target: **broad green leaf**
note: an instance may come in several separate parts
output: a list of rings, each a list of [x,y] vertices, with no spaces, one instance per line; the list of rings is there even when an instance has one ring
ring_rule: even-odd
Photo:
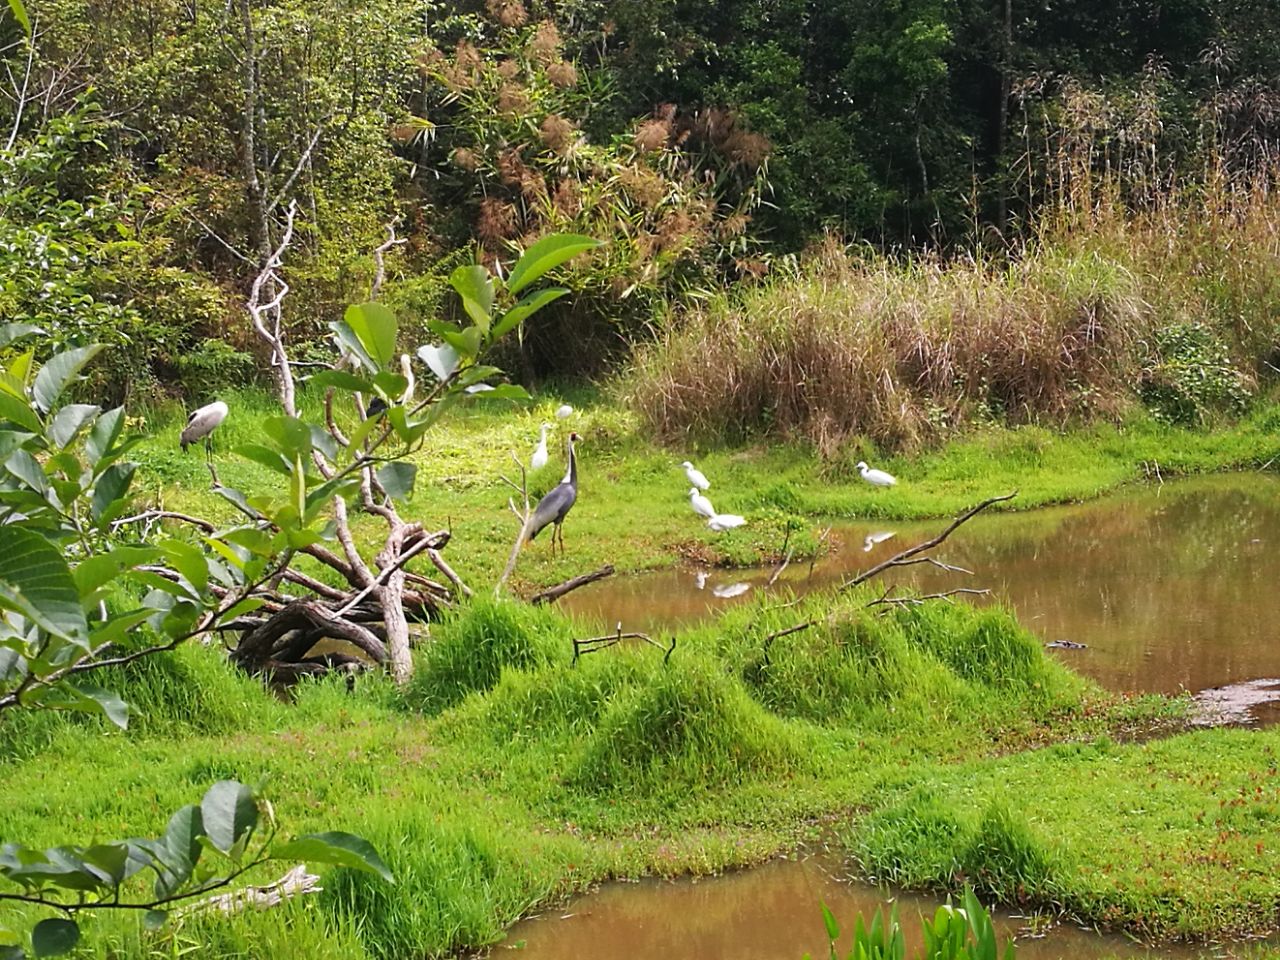
[[[570,292],[568,288],[560,287],[553,287],[533,292],[525,297],[503,315],[500,321],[494,327],[492,336],[496,339],[511,331],[531,315],[556,300]]]
[[[169,896],[185,884],[189,879],[200,856],[201,848],[200,840],[205,834],[201,808],[189,803],[174,813],[167,824],[165,834],[158,843],[145,843],[141,845],[154,855],[164,869],[158,873],[155,889],[157,897]]]
[[[331,387],[351,392],[372,393],[372,385],[369,381],[345,371],[337,370],[326,370],[312,376],[307,380],[311,385],[317,387]]]
[[[408,380],[400,374],[387,371],[383,371],[374,376],[374,385],[383,396],[394,401],[399,399],[404,393],[408,386]]]
[[[291,499],[293,508],[296,514],[298,524],[301,524],[306,511],[306,477],[304,465],[301,455],[295,456],[291,477]]]
[[[470,327],[460,333],[455,334],[447,333],[442,334],[447,344],[453,347],[463,358],[468,359],[475,357],[480,348],[482,337],[481,331],[476,327]]]
[[[19,378],[8,372],[0,372],[0,391],[1,391],[25,403],[27,399],[25,387],[25,383]]]
[[[70,404],[60,408],[49,424],[48,434],[58,448],[65,448],[94,416],[100,412],[100,407],[88,404]]]
[[[202,594],[208,584],[208,564],[205,556],[199,548],[190,543],[179,540],[167,540],[160,548],[172,568],[193,587],[197,594]]]
[[[87,644],[87,624],[74,579],[60,550],[39,534],[13,525],[2,525],[0,529],[0,606],[19,612],[50,633],[83,647]]]
[[[257,463],[269,469],[286,476],[291,475],[291,469],[289,463],[282,454],[275,450],[259,444],[244,444],[235,448],[234,452],[238,455]],[[224,498],[232,499],[223,493]]]
[[[94,629],[90,635],[91,645],[95,647],[105,643],[116,643],[135,627],[148,619],[155,612],[147,607],[114,616],[104,624]]]
[[[354,455],[364,449],[365,443],[378,428],[380,417],[371,417],[362,421],[349,438],[349,444],[348,448]]]
[[[457,378],[457,385],[465,387],[475,384],[501,373],[498,367],[486,365],[474,365],[467,368]]]
[[[331,322],[329,326],[333,330],[340,349],[344,353],[355,357],[362,368],[370,372],[377,372],[378,366],[370,356],[355,333],[345,321],[340,320]]]
[[[0,325],[0,347],[6,346],[18,339],[33,334],[42,334],[46,332],[41,328],[30,324],[20,323],[6,323]],[[23,12],[20,22],[25,21],[25,11],[20,1],[15,4],[14,0],[10,0],[10,7],[15,10],[22,8]],[[29,25],[25,28],[29,34]]]
[[[449,283],[461,297],[464,308],[482,335],[488,333],[492,318],[492,311],[495,295],[493,282],[487,269],[480,265],[465,265],[457,268],[450,274]]]
[[[13,358],[9,364],[8,371],[9,375],[25,385],[29,380],[30,373],[35,355],[35,350],[31,349]]]
[[[91,517],[96,522],[101,522],[112,514],[113,505],[118,508],[124,506],[123,500],[131,483],[138,464],[130,462],[112,464],[97,481],[91,501]]]
[[[839,926],[834,916],[824,902],[820,903],[822,911],[824,923],[829,939],[833,941],[837,940],[839,936]]]
[[[349,833],[335,831],[304,835],[271,850],[272,858],[284,860],[299,859],[311,864],[329,864],[348,867],[377,875],[390,883],[394,883],[393,875],[381,859],[376,850],[367,840]]]
[[[101,714],[120,729],[127,729],[128,721],[128,706],[113,692],[91,685],[67,683],[55,691],[60,695],[58,700],[46,700],[44,704],[52,708],[84,713]]]
[[[306,498],[306,512],[304,516],[304,522],[310,524],[315,518],[319,511],[325,507],[337,496],[344,496],[358,486],[359,482],[354,476],[347,475],[334,478],[310,490]]]
[[[33,391],[35,403],[40,410],[46,413],[52,410],[58,398],[83,367],[105,347],[101,344],[95,344],[84,347],[77,348],[56,354],[47,361],[36,376]]]
[[[35,436],[31,433],[10,431],[0,431],[0,460],[5,460],[17,449]]]
[[[300,456],[309,457],[312,449],[312,433],[310,427],[297,417],[277,416],[263,420],[262,428],[267,437],[274,441],[278,450],[283,454],[286,459],[291,461]]]
[[[124,407],[117,407],[102,415],[93,426],[85,443],[84,450],[90,464],[96,466],[107,453],[111,451],[122,431],[125,424]]]
[[[522,386],[510,384],[500,384],[487,391],[482,392],[476,395],[485,399],[501,399],[518,401],[530,399],[528,392]]]
[[[252,831],[258,821],[258,808],[251,790],[245,785],[235,781],[219,781],[208,790],[201,802],[201,814],[205,833],[215,848],[224,853],[229,853],[238,840],[248,831]]]
[[[91,846],[83,852],[83,859],[88,864],[101,872],[113,885],[117,885],[125,878],[129,854],[128,847],[122,843],[111,843]]]
[[[380,483],[390,497],[395,500],[403,500],[409,497],[412,493],[417,473],[417,465],[402,461],[396,461],[386,464],[376,472]]]
[[[349,306],[344,313],[344,321],[357,338],[367,354],[380,369],[386,369],[394,360],[398,328],[398,323],[393,313],[385,306],[375,301]]]
[[[331,461],[336,460],[339,450],[338,442],[328,431],[315,424],[308,424],[312,447],[319,451]]]
[[[38,416],[28,403],[4,392],[0,392],[0,421],[8,421],[27,430],[37,433],[42,432],[42,426]]]
[[[146,546],[119,546],[107,552],[93,555],[78,563],[73,572],[73,577],[77,587],[82,594],[89,594],[112,580],[125,570],[138,565],[153,562],[159,555],[159,550]]]
[[[44,495],[49,489],[48,480],[40,464],[30,453],[22,448],[13,452],[5,463],[6,469],[30,488]]]
[[[33,954],[36,958],[57,956],[70,952],[79,943],[80,931],[78,926],[74,921],[63,918],[47,918],[38,922],[31,932]],[[17,0],[9,0],[12,6]]]
[[[143,919],[143,924],[145,929],[153,932],[162,928],[166,923],[169,917],[168,912],[157,909],[146,910]]]
[[[439,345],[423,345],[418,350],[418,356],[432,371],[440,381],[445,380],[456,371],[461,360],[459,353],[449,343]]]
[[[512,269],[506,281],[506,287],[512,294],[516,294],[551,270],[579,253],[600,246],[600,242],[589,237],[571,234],[553,234],[541,239],[528,248]]]
[[[260,516],[259,511],[253,508],[244,494],[237,489],[219,485],[214,488],[214,492],[232,504],[245,515],[256,518]],[[283,466],[277,454],[275,460]]]

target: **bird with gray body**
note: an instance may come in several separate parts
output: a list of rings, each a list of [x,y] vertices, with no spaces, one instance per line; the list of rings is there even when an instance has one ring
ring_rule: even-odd
[[[540,438],[536,446],[530,462],[530,468],[532,472],[536,472],[545,467],[548,461],[547,438],[547,432],[551,429],[550,425],[544,422],[540,428]]]
[[[212,452],[209,440],[211,434],[224,420],[229,412],[227,404],[221,401],[216,401],[199,408],[191,414],[180,436],[180,445],[184,453],[190,445],[202,440],[206,440],[206,451],[210,457]]]
[[[704,491],[709,489],[710,482],[702,472],[696,469],[690,461],[685,461],[681,464],[685,469],[686,476],[690,483],[699,489]]]
[[[897,482],[894,477],[886,472],[871,468],[864,462],[859,461],[856,466],[864,480],[873,485],[883,487],[895,486]]]
[[[697,487],[691,487],[689,492],[690,496],[690,501],[692,508],[696,513],[709,519],[716,516],[716,512],[710,500],[699,491]]]
[[[553,554],[558,536],[562,554],[564,550],[562,523],[576,501],[578,489],[574,443],[581,438],[574,432],[569,435],[567,444],[568,454],[568,468],[563,480],[539,501],[527,526],[526,541],[532,541],[543,528],[553,524],[552,548]]]

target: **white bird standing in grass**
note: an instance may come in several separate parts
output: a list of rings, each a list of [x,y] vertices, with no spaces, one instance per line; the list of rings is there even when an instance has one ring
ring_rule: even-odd
[[[715,532],[721,532],[739,527],[745,524],[746,520],[741,515],[727,514],[715,514],[708,519],[707,526]]]
[[[532,472],[536,472],[545,467],[548,461],[547,438],[547,431],[551,429],[550,425],[544,422],[540,428],[540,438],[531,457],[530,466]]]
[[[691,487],[689,492],[691,505],[694,511],[698,514],[709,519],[713,518],[717,516],[715,509],[710,500],[699,491],[697,487]]]
[[[864,462],[859,461],[856,466],[864,480],[873,485],[883,487],[895,486],[897,482],[893,476],[886,472],[876,469],[872,469]]]
[[[556,418],[562,420],[566,419],[572,415],[575,409],[569,404],[562,404],[555,412]]]
[[[709,489],[710,482],[702,472],[696,469],[690,461],[685,461],[681,464],[685,469],[686,476],[690,483],[694,486],[703,491]]]
[[[208,458],[212,457],[210,435],[224,420],[229,412],[227,404],[221,401],[216,401],[199,408],[191,414],[180,436],[180,445],[184,453],[191,444],[203,439],[206,441],[206,451]]]

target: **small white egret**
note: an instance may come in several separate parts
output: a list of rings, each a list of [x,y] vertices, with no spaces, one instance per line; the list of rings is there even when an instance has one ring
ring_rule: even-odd
[[[401,354],[399,362],[400,366],[401,374],[406,381],[406,386],[400,401],[403,405],[407,407],[412,405],[416,384],[416,379],[412,369],[411,359],[408,354]]]
[[[569,404],[562,404],[555,412],[555,417],[562,420],[566,419],[572,415],[575,409]]]
[[[689,492],[691,505],[694,511],[700,515],[709,519],[716,517],[716,512],[711,502],[695,487],[691,487]]]
[[[747,592],[750,588],[750,584],[743,582],[740,582],[728,585],[722,585],[714,587],[712,591],[713,595],[717,597],[726,599],[738,596]]]
[[[709,489],[710,483],[706,477],[701,471],[697,470],[691,462],[686,460],[681,464],[685,469],[686,476],[690,483],[699,489],[704,491]]]
[[[206,440],[206,452],[208,456],[213,456],[210,441],[210,435],[224,420],[229,412],[227,404],[221,401],[216,401],[199,408],[191,414],[180,436],[180,446],[184,452],[192,444],[202,439]]]
[[[698,570],[695,576],[695,582],[697,590],[702,590],[705,589],[708,576],[707,570]]]
[[[540,428],[540,438],[531,457],[530,466],[532,472],[536,472],[545,467],[548,461],[547,438],[547,431],[551,429],[550,425],[544,422]]]
[[[739,515],[729,514],[717,514],[712,516],[708,519],[707,526],[712,530],[716,532],[721,532],[739,527],[746,523],[745,518]]]
[[[886,472],[871,468],[864,462],[859,461],[856,466],[864,480],[876,486],[885,487],[896,485],[897,481],[894,477]]]
[[[891,531],[884,531],[868,534],[864,539],[864,552],[870,552],[874,547],[880,543],[888,540],[895,536],[895,532]]]

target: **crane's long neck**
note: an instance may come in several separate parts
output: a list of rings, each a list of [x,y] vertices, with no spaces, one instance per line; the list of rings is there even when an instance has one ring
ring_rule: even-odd
[[[568,483],[576,489],[577,484],[576,463],[573,439],[568,439],[568,469],[562,483]]]

